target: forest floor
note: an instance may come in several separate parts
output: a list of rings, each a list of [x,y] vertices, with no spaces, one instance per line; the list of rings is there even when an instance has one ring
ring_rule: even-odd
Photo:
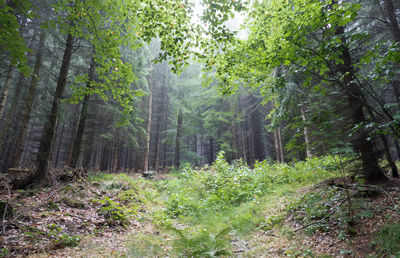
[[[12,190],[9,195],[6,188],[0,193],[2,204],[7,203],[8,215],[2,218],[0,242],[0,257],[173,257],[187,254],[186,248],[192,248],[191,254],[206,257],[222,255],[240,257],[378,257],[386,255],[386,249],[382,246],[386,236],[399,233],[398,228],[400,220],[400,181],[395,178],[379,187],[353,184],[348,179],[330,179],[318,184],[307,184],[291,183],[283,184],[261,198],[250,202],[246,202],[225,211],[200,214],[193,216],[169,218],[165,215],[166,184],[178,180],[175,176],[159,175],[152,180],[147,180],[138,175],[95,174],[86,179],[42,189]],[[204,252],[200,249],[208,248],[212,251]],[[215,229],[212,233],[205,231]]]

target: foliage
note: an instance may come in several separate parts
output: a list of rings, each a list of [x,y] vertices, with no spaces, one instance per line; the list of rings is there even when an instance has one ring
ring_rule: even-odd
[[[289,164],[279,164],[275,163],[271,164],[264,162],[256,163],[255,168],[251,169],[240,160],[235,161],[230,164],[225,160],[222,151],[212,166],[197,170],[187,167],[184,169],[179,182],[171,183],[168,187],[171,193],[166,204],[166,209],[167,213],[174,217],[182,215],[187,216],[191,214],[211,210],[222,210],[230,207],[239,205],[244,202],[254,200],[263,195],[274,190],[275,187],[280,184],[298,182],[298,183],[313,182],[332,175],[332,171],[336,169],[334,158],[329,156],[321,158],[311,158],[305,161]]]
[[[66,233],[59,235],[55,241],[54,239],[54,242],[56,245],[64,247],[65,246],[70,247],[74,247],[78,245],[81,239],[81,237],[76,235],[71,235],[67,233]]]
[[[344,193],[334,188],[329,188],[331,189],[325,190],[313,191],[308,193],[297,200],[289,204],[286,208],[285,212],[293,216],[293,218],[301,224],[306,225],[310,223],[315,222],[314,224],[306,228],[306,232],[310,234],[314,233],[316,230],[327,231],[330,229],[329,220],[333,215],[331,211],[337,208],[335,206],[338,200],[342,200]]]
[[[135,218],[136,217],[144,199],[141,194],[143,194],[138,189],[137,182],[130,177],[124,174],[113,175],[105,174],[91,175],[89,180],[100,181],[101,183],[101,187],[105,190],[112,191],[116,191],[113,197],[106,196],[99,200],[95,200],[103,206],[98,211],[98,213],[104,216],[111,225],[117,223],[124,225],[128,224],[131,217]]]
[[[6,257],[9,253],[8,249],[6,248],[0,248],[0,257]]]
[[[205,229],[200,229],[191,233],[186,230],[180,229],[170,226],[169,229],[176,233],[178,237],[174,242],[174,248],[178,253],[180,255],[187,257],[207,257],[228,256],[233,254],[229,250],[229,233],[231,229],[229,227],[222,230],[215,235],[211,233]]]
[[[392,223],[394,224],[389,224],[385,226],[376,233],[376,237],[374,241],[373,240],[373,244],[377,247],[379,255],[390,257],[395,257],[400,256],[400,225],[396,224]]]
[[[109,223],[113,224],[114,223],[119,223],[125,225],[129,223],[129,219],[135,216],[140,208],[139,204],[130,201],[135,198],[131,194],[124,191],[118,198],[117,200],[113,200],[107,196],[99,200],[99,202],[103,206],[99,209],[98,213],[102,215],[107,219]]]
[[[26,53],[30,51],[30,50],[26,45],[25,39],[21,36],[20,29],[19,19],[31,19],[33,16],[32,5],[29,1],[25,0],[19,0],[10,2],[6,1],[2,1],[0,4],[0,22],[3,26],[0,27],[0,54],[6,53],[11,61],[11,65],[17,66],[24,75],[27,75],[29,71],[29,67],[26,65],[27,61]]]

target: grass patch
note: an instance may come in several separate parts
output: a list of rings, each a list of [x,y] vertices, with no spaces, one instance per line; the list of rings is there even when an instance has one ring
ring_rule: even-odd
[[[127,255],[129,257],[163,257],[168,256],[168,250],[165,245],[166,239],[159,235],[153,235],[142,233],[138,233],[132,237],[132,240],[128,244],[129,249]]]
[[[396,224],[392,223],[394,224],[389,224],[385,226],[380,230],[376,233],[376,237],[374,241],[373,242],[374,246],[378,249],[378,254],[383,256],[386,257],[400,257],[400,224]]]
[[[334,157],[312,158],[306,161],[289,164],[281,164],[262,162],[256,164],[254,169],[250,168],[241,161],[236,161],[230,164],[226,162],[221,152],[212,166],[196,170],[189,167],[184,168],[177,179],[152,183],[154,189],[152,202],[158,204],[159,210],[152,214],[156,225],[162,225],[161,230],[173,232],[175,236],[173,243],[174,253],[178,256],[196,257],[201,256],[232,255],[232,247],[229,243],[231,236],[242,238],[251,238],[250,232],[260,229],[266,229],[270,230],[283,222],[282,211],[288,200],[295,200],[299,188],[311,185],[335,175],[337,168]]]

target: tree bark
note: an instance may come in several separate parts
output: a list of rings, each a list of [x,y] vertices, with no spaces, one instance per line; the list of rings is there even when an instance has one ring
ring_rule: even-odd
[[[253,103],[257,103],[251,115],[251,120],[252,128],[253,134],[252,132],[253,137],[254,153],[254,159],[260,161],[264,160],[264,147],[262,138],[261,133],[262,133],[261,116],[259,109],[259,104],[256,102],[258,102],[256,98],[252,96]]]
[[[162,129],[166,127],[165,125],[166,123],[168,110],[167,95],[165,87],[163,87],[162,91],[162,95],[160,107],[158,112],[159,116],[158,122],[156,128],[156,142],[154,167],[157,172],[159,169],[159,164],[160,156],[161,150],[160,152],[161,146],[161,141]]]
[[[0,99],[0,118],[1,118],[4,111],[5,106],[8,95],[12,80],[13,74],[15,67],[14,65],[10,63],[7,73],[6,78],[4,85],[2,89],[2,93]]]
[[[37,86],[39,79],[39,75],[42,63],[43,49],[44,44],[46,35],[43,31],[40,36],[39,45],[38,50],[36,54],[36,58],[33,72],[31,77],[31,81],[26,102],[25,108],[24,108],[21,121],[22,121],[21,129],[18,131],[15,144],[16,148],[12,156],[11,167],[17,167],[21,159],[27,131],[29,122],[31,116],[33,105],[34,100],[36,95]]]
[[[60,134],[58,146],[56,154],[56,157],[54,162],[54,166],[57,167],[58,167],[60,155],[62,147],[62,142],[64,134],[65,128],[65,123],[62,124],[64,125],[62,125]]]
[[[397,19],[396,12],[395,7],[394,9],[393,1],[391,0],[383,0],[383,3],[385,8],[386,14],[384,14],[387,18],[390,30],[393,38],[396,42],[400,42],[400,27]]]
[[[43,183],[48,179],[49,159],[50,159],[51,149],[54,143],[54,139],[56,126],[58,118],[59,103],[63,93],[66,85],[70,62],[71,60],[73,49],[74,38],[72,34],[68,33],[65,47],[60,71],[57,82],[56,90],[53,98],[52,107],[43,132],[40,143],[38,159],[37,160],[37,165],[35,175],[35,181]],[[69,25],[72,27],[72,23]]]
[[[11,142],[14,143],[14,135],[12,132],[12,125],[19,122],[16,115],[18,107],[19,98],[23,89],[25,78],[22,72],[19,77],[13,98],[9,110],[6,115],[4,121],[2,128],[0,139],[0,153],[1,157],[5,157],[3,159],[4,164],[0,164],[4,167],[2,168],[6,168],[10,158],[12,158],[7,155],[5,155]]]
[[[113,146],[112,162],[111,167],[112,165],[112,172],[115,173],[117,172],[118,166],[117,167],[118,161],[118,144],[116,143],[114,143]]]
[[[214,141],[213,137],[210,137],[209,142],[209,162],[207,163],[212,164],[214,161]]]
[[[180,164],[180,141],[181,135],[182,123],[183,117],[182,110],[179,110],[178,112],[177,125],[177,129],[175,143],[175,147],[174,164],[175,168],[179,168]]]
[[[393,159],[391,154],[389,145],[387,139],[384,135],[380,135],[381,140],[384,146],[386,157],[387,160],[391,169],[392,176],[395,177],[399,177],[399,175],[397,167]]]
[[[279,125],[278,130],[278,135],[279,149],[279,153],[281,162],[284,162],[283,147],[282,142],[281,129]]]
[[[307,123],[308,123],[306,116],[306,115],[303,104],[300,108],[301,114],[302,119],[304,124],[303,131],[306,147],[306,157],[308,158],[313,156],[311,148],[311,142]]]
[[[341,25],[336,28],[336,35],[340,36],[343,44],[340,50],[341,52],[340,56],[344,63],[338,65],[338,69],[343,76],[343,86],[347,96],[351,120],[353,125],[358,125],[362,124],[366,121],[363,109],[363,104],[360,99],[363,95],[360,87],[355,81],[351,58],[350,51],[346,45],[346,40],[344,37],[344,29]],[[364,175],[368,181],[374,181],[387,180],[386,176],[383,173],[378,164],[374,151],[372,143],[368,138],[368,134],[362,127],[358,132],[358,134],[352,142],[353,147],[355,151],[360,153]]]
[[[281,159],[280,151],[278,135],[278,131],[275,131],[274,134],[274,144],[275,148],[276,160],[279,164],[280,163],[282,162]]]
[[[148,109],[148,116],[146,134],[146,142],[144,160],[144,171],[148,171],[149,169],[149,163],[150,143],[151,131],[152,119],[152,115],[153,95],[153,81],[152,74],[150,74],[148,80],[149,90]]]
[[[73,143],[73,147],[71,159],[69,166],[75,168],[77,165],[80,153],[83,136],[85,128],[88,110],[90,94],[86,94],[83,99],[82,108],[79,121],[77,132],[75,139],[75,142]],[[90,88],[91,83],[94,79],[95,64],[94,59],[92,56],[88,73],[88,80],[86,86],[86,88]]]

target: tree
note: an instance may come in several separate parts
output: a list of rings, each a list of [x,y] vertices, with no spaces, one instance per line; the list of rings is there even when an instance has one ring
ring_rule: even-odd
[[[280,86],[268,77],[276,69],[285,66],[290,72],[303,73],[308,77],[302,85],[318,90],[322,87],[336,87],[347,100],[348,121],[353,125],[352,143],[354,151],[360,154],[365,177],[370,180],[380,180],[385,178],[378,165],[370,133],[366,126],[368,122],[364,112],[369,105],[364,91],[366,87],[359,78],[357,60],[363,60],[363,56],[370,55],[368,51],[358,52],[357,59],[351,56],[354,46],[358,51],[364,42],[362,33],[352,30],[350,24],[356,18],[359,5],[345,2],[306,1],[298,0],[289,2],[281,0],[274,1],[261,1],[254,4],[251,15],[252,19],[249,25],[251,32],[247,41],[239,44],[234,48],[215,59],[214,63],[222,81],[232,84],[238,79],[251,82],[253,87],[262,87],[261,91],[276,93]],[[316,84],[310,85],[312,78],[320,79]],[[383,114],[390,116],[382,105],[380,105]]]

